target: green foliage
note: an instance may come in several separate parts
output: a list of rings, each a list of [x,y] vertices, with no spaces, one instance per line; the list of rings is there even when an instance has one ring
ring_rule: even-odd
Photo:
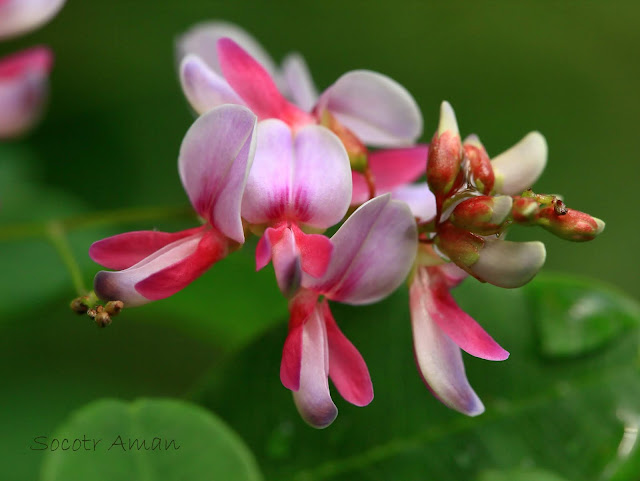
[[[567,481],[567,480],[547,471],[536,469],[515,469],[517,470],[501,471],[497,471],[493,470],[482,473],[478,479],[478,481]]]
[[[57,430],[54,438],[40,439],[34,446],[47,451],[41,477],[41,481],[122,481],[141,480],[150,481],[215,480],[258,481],[262,478],[250,453],[239,438],[223,423],[213,415],[203,409],[182,401],[168,400],[141,399],[131,403],[114,400],[103,400],[92,403],[75,412],[66,424]],[[55,439],[61,443],[59,449]]]
[[[299,419],[289,392],[279,383],[278,372],[282,345],[286,334],[284,326],[268,334],[233,359],[199,396],[200,401],[221,415],[247,440],[269,478],[284,481],[399,479],[408,481],[430,479],[439,481],[473,479],[484,470],[510,470],[526,466],[548,470],[568,479],[599,480],[617,458],[616,450],[624,431],[620,412],[640,413],[640,379],[638,365],[638,329],[628,328],[624,335],[607,334],[604,342],[585,350],[579,358],[549,360],[535,334],[547,299],[559,290],[575,295],[555,300],[553,312],[558,322],[567,322],[576,301],[591,303],[605,298],[611,308],[610,321],[615,326],[631,315],[630,325],[638,326],[637,307],[620,295],[585,282],[547,276],[522,290],[504,290],[468,281],[457,292],[461,304],[512,354],[509,360],[497,364],[466,356],[468,377],[487,406],[485,415],[469,419],[446,408],[435,400],[421,382],[413,364],[407,295],[402,291],[379,305],[364,307],[333,306],[335,317],[368,363],[377,396],[368,408],[355,408],[333,395],[341,412],[334,424],[321,433],[309,428]],[[620,479],[636,481],[631,475]],[[583,329],[591,330],[590,322]]]

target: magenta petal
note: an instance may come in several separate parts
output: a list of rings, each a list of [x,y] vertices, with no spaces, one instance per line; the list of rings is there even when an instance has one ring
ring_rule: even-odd
[[[307,65],[303,57],[297,53],[293,53],[288,55],[283,61],[282,67],[284,80],[290,97],[297,106],[306,111],[311,111],[315,104],[318,98],[318,94]]]
[[[315,111],[321,112],[327,109],[345,126],[349,129],[365,144],[383,147],[398,147],[412,144],[422,134],[423,122],[419,107],[409,92],[399,84],[385,75],[365,70],[359,70],[346,73],[341,77],[321,95]]]
[[[434,218],[436,214],[436,203],[434,194],[430,190],[426,182],[407,185],[395,189],[392,193],[392,198],[398,200],[405,202],[409,207],[414,217],[422,221],[428,221]]]
[[[451,295],[445,279],[439,271],[439,267],[432,268],[419,268],[416,274],[416,283],[424,288],[422,301],[426,307],[429,315],[438,325],[447,336],[463,350],[474,356],[488,360],[501,361],[509,358],[509,353],[505,350],[474,320],[459,307]]]
[[[217,51],[217,42],[222,38],[230,38],[238,44],[273,76],[275,75],[277,70],[275,64],[270,56],[263,48],[257,40],[246,31],[234,24],[222,21],[209,21],[196,24],[177,39],[176,48],[180,61],[189,54],[198,55],[217,75],[222,73],[219,62]]]
[[[295,403],[302,418],[314,428],[324,428],[331,424],[337,415],[337,409],[331,399],[328,382],[329,368],[329,358],[327,334],[325,324],[318,304],[303,326],[302,333],[302,352],[299,389],[293,393]]]
[[[320,234],[306,234],[300,230],[297,226],[293,225],[292,228],[295,238],[296,244],[300,252],[302,264],[302,270],[311,276],[316,277],[320,277],[324,275],[328,267],[333,249],[333,244],[329,238]]]
[[[428,151],[428,145],[419,145],[414,147],[379,150],[370,153],[368,159],[370,169],[375,181],[376,195],[380,195],[394,190],[399,187],[414,181],[425,174]],[[351,204],[358,205],[369,199],[369,192],[367,184],[363,175],[353,171],[353,194]]]
[[[183,238],[168,244],[136,264],[124,270],[113,272],[102,271],[97,274],[94,281],[94,290],[101,299],[123,301],[127,307],[137,306],[173,294],[191,282],[213,263],[223,257],[226,252],[226,241],[215,231],[204,232],[200,231],[190,236]],[[144,282],[150,278],[149,284]]]
[[[188,285],[200,276],[216,262],[225,257],[228,251],[227,246],[227,239],[223,238],[216,231],[208,231],[202,238],[198,244],[196,250],[189,256],[174,264],[154,273],[135,284],[135,289],[146,298],[152,300],[158,300],[171,296]]]
[[[289,126],[276,118],[258,123],[256,155],[247,183],[242,204],[242,215],[251,224],[272,223],[287,219],[318,228],[326,228],[340,221],[346,212],[351,198],[350,164],[344,147],[337,137],[324,127],[307,125],[294,134]]]
[[[0,2],[0,40],[17,35],[26,33],[39,27],[56,15],[65,2],[65,0],[4,0]]]
[[[243,101],[233,90],[223,78],[212,70],[198,57],[194,55],[190,55],[184,58],[180,66],[180,80],[183,91],[187,99],[192,107],[198,114],[202,114],[220,105],[227,104],[233,104],[244,105]]]
[[[221,69],[226,80],[233,89],[260,119],[277,118],[293,126],[297,126],[312,122],[311,117],[303,111],[291,104],[282,96],[270,74],[253,58],[235,42],[227,37],[217,41],[217,50]]]
[[[329,375],[332,381],[344,399],[357,406],[367,406],[373,399],[373,388],[370,376],[365,362],[360,354],[350,341],[346,338],[337,325],[330,311],[329,305],[325,299],[322,304],[328,339],[329,351]]]
[[[47,48],[37,47],[0,59],[0,139],[10,138],[18,136],[30,129],[40,118],[48,95],[48,77],[53,61],[53,56]]]
[[[417,228],[414,218],[406,204],[392,200],[388,193],[364,204],[350,216],[332,238],[334,249],[327,273],[320,279],[314,279],[308,276],[303,277],[303,286],[323,294],[330,299],[352,304],[365,304],[377,301],[393,292],[406,278],[413,264],[417,250]]]
[[[431,317],[429,311],[429,300],[424,295],[424,288],[416,276],[410,290],[411,321],[413,333],[414,351],[418,368],[423,379],[439,400],[449,407],[470,416],[475,416],[484,412],[484,406],[468,382],[460,349],[442,330]]]
[[[256,117],[245,107],[234,105],[223,105],[212,110],[197,119],[187,133],[182,143],[179,156],[179,170],[183,185],[196,211],[226,236],[240,243],[244,242],[244,233],[240,212],[240,208],[247,177],[254,156]]]
[[[300,377],[302,358],[302,343],[303,325],[299,324],[292,328],[289,332],[284,344],[280,370],[280,378],[283,385],[288,389],[292,391],[298,391],[300,386]]]
[[[93,243],[89,249],[89,255],[93,261],[109,269],[120,270],[129,268],[167,245],[201,231],[203,226],[174,233],[170,233],[155,231],[134,231],[113,236]]]

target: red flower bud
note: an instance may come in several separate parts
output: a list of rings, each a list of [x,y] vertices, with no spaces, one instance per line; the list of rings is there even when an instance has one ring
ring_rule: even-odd
[[[484,236],[495,234],[501,231],[511,211],[512,205],[512,199],[508,196],[500,196],[496,197],[486,196],[477,196],[465,200],[458,204],[453,211],[449,219],[454,225],[462,229]]]
[[[459,183],[458,181],[463,155],[462,147],[454,111],[447,102],[443,102],[441,108],[440,124],[438,130],[434,135],[429,150],[426,173],[429,188],[435,195],[440,204],[446,195],[452,191]]]
[[[470,181],[473,183],[480,193],[488,195],[492,192],[495,181],[495,175],[488,155],[484,147],[480,142],[478,138],[474,136],[470,136],[465,141],[463,146],[466,157],[468,161],[470,177]]]
[[[559,214],[555,205],[551,205],[540,210],[536,217],[537,224],[541,226],[555,235],[566,240],[581,242],[588,241],[593,239],[602,232],[605,226],[604,222],[585,213],[571,209],[566,209],[566,214]]]
[[[436,247],[454,263],[463,269],[468,271],[468,267],[473,265],[478,261],[480,251],[483,247],[485,242],[483,238],[477,235],[455,226],[451,222],[447,221],[439,226],[438,233],[434,239]]]

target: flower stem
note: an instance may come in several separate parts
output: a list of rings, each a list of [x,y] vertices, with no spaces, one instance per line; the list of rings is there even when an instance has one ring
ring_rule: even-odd
[[[56,221],[52,221],[47,224],[46,234],[48,239],[55,248],[65,265],[71,277],[75,288],[79,296],[83,296],[88,292],[84,284],[81,270],[73,254],[71,247],[65,234],[64,228],[60,222]]]

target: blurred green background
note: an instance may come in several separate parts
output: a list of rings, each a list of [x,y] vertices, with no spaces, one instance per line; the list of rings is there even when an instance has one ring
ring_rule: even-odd
[[[176,162],[180,143],[193,118],[179,88],[172,45],[176,36],[197,22],[209,19],[231,20],[252,33],[278,61],[292,49],[304,54],[320,91],[347,70],[362,68],[383,72],[403,84],[415,97],[424,114],[426,142],[436,127],[439,103],[445,98],[455,107],[462,134],[478,133],[491,156],[504,151],[533,129],[543,132],[549,144],[549,165],[535,187],[538,192],[562,193],[568,206],[593,214],[608,223],[603,236],[588,244],[569,244],[537,230],[513,229],[512,240],[539,239],[547,244],[546,272],[559,271],[609,282],[635,299],[639,298],[636,197],[639,166],[634,156],[640,103],[640,28],[640,5],[636,2],[448,2],[443,6],[420,2],[224,2],[185,0],[180,2],[71,0],[48,26],[29,35],[0,45],[0,55],[38,43],[50,45],[56,54],[48,113],[40,126],[27,138],[0,145],[0,226],[119,208],[186,204],[186,198],[177,175]],[[216,393],[200,398],[193,393],[209,392],[209,375],[224,377],[227,356],[275,323],[283,325],[287,310],[269,270],[253,275],[252,245],[230,258],[172,299],[130,312],[107,330],[99,331],[68,313],[66,305],[75,291],[53,248],[37,238],[0,243],[3,266],[0,278],[1,414],[3,430],[0,453],[3,480],[35,479],[42,457],[26,448],[34,436],[51,432],[74,409],[98,397],[185,396],[213,405],[231,425],[242,420]],[[320,446],[347,443],[345,429],[366,433],[369,422],[379,422],[378,437],[392,440],[403,436],[391,419],[364,417],[346,406],[330,431],[307,433],[277,375],[277,348],[265,380],[284,402],[273,401],[288,419],[242,436],[269,445],[261,465],[287,463],[292,430]],[[119,226],[99,226],[68,234],[88,284],[98,267],[85,258],[91,241],[125,230],[156,228],[169,230],[190,225],[181,221],[153,219]],[[516,346],[534,331],[518,324],[532,313],[519,310],[509,327],[491,319],[479,299],[492,299],[493,289],[465,287],[474,316]],[[505,385],[517,384],[517,370],[471,360],[472,383],[483,383],[479,393],[490,409],[492,393],[501,392],[494,375]],[[402,292],[378,308],[366,308],[370,318],[383,317],[401,326],[407,363],[411,363],[406,294]],[[403,383],[403,391],[426,424],[441,418],[453,420],[449,431],[469,423]],[[472,449],[456,454],[460,471],[473,480],[481,470],[472,463],[483,457]],[[427,479],[414,474],[396,478],[356,467],[347,479]],[[330,479],[334,478],[267,468],[278,479]],[[344,329],[364,342],[375,319]],[[419,386],[414,367],[407,365],[403,375],[390,369],[389,377],[405,376]],[[384,367],[380,353],[372,346],[363,357]],[[241,397],[246,379],[236,379],[231,390]],[[510,439],[492,434],[477,438],[480,443]],[[600,449],[600,469],[615,446]],[[519,293],[500,293],[494,302],[505,303]],[[485,462],[481,469],[512,468],[522,462],[494,466]],[[588,392],[580,402],[585,410],[593,408]],[[296,453],[305,468],[317,462]],[[245,407],[261,416],[259,401]],[[271,343],[279,347],[284,335],[280,330]],[[520,445],[524,459],[539,459]],[[428,457],[421,461],[424,474],[430,471]],[[481,481],[503,479],[485,472]],[[554,470],[563,465],[561,457],[550,464]],[[523,354],[512,349],[515,365]],[[569,473],[591,474],[584,467]],[[402,429],[412,424],[408,414]],[[546,384],[542,376],[534,384]]]

